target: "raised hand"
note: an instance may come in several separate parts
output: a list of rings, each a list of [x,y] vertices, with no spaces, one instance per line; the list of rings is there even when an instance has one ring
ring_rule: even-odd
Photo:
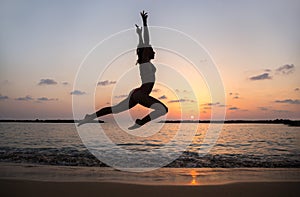
[[[144,25],[148,25],[147,24],[148,13],[143,10],[144,11],[140,12],[140,14],[142,18]]]
[[[136,29],[136,33],[137,33],[139,38],[139,42],[138,46],[140,46],[144,44],[144,42],[142,36],[142,27],[140,27],[136,24],[135,23]]]
[[[135,23],[136,29],[136,33],[139,35],[143,34],[142,33],[142,27],[140,27],[136,24]]]

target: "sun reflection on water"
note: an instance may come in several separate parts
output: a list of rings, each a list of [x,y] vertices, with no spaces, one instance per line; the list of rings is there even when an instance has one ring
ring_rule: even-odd
[[[196,178],[197,178],[198,173],[194,170],[192,170],[191,169],[190,174],[192,178],[192,179],[189,184],[192,185],[197,185],[200,183],[198,183]]]

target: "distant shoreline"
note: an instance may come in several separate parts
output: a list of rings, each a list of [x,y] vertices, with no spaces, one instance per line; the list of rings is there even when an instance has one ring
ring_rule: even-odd
[[[283,124],[291,126],[300,126],[300,120],[279,119],[278,119],[274,119],[276,120],[224,120],[226,121],[218,120],[169,120],[161,121],[158,123],[212,123],[231,124]],[[42,120],[38,119],[34,120],[22,120],[6,119],[8,120],[2,119],[4,120],[0,120],[0,122],[14,122],[33,123],[76,123],[80,120],[66,119],[48,119]],[[92,122],[97,123],[105,123],[104,121],[100,120],[95,120]]]
[[[218,120],[172,120],[160,121],[160,123],[208,123],[231,124],[283,124],[291,126],[300,126],[300,120],[279,119],[278,119],[274,119],[276,120],[224,120],[226,121]]]
[[[50,119],[42,120],[38,119],[34,120],[17,120],[9,119],[11,120],[7,119],[9,120],[0,120],[0,122],[15,122],[32,123],[78,123],[79,121],[80,120],[66,119]],[[100,120],[93,120],[95,121],[90,121],[90,123],[105,123],[104,121]]]

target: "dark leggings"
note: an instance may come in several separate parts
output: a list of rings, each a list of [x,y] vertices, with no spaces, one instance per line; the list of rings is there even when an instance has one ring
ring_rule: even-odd
[[[103,108],[96,112],[96,116],[99,117],[113,113],[113,114],[122,112],[127,110],[133,107],[138,104],[140,104],[145,107],[150,108],[155,110],[146,116],[141,120],[143,124],[144,124],[161,116],[167,113],[168,112],[168,108],[161,102],[153,97],[149,95],[152,90],[154,83],[145,83],[147,84],[143,84],[140,88],[134,89],[134,90],[130,92],[129,96],[118,104],[114,106],[108,107]]]

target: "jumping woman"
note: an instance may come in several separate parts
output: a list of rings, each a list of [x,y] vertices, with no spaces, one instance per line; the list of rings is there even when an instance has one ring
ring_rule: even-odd
[[[140,76],[141,76],[142,84],[139,88],[132,90],[127,98],[118,104],[114,106],[108,107],[103,108],[92,114],[87,114],[84,119],[79,122],[78,126],[90,122],[96,118],[106,115],[119,113],[130,109],[136,105],[139,104],[145,107],[153,109],[151,113],[141,119],[137,119],[134,125],[128,128],[130,130],[138,128],[150,121],[155,119],[167,113],[168,109],[163,103],[149,95],[153,88],[155,81],[155,75],[156,69],[154,65],[150,61],[154,59],[155,53],[153,49],[150,44],[149,33],[147,25],[147,20],[148,14],[144,11],[140,13],[143,21],[144,31],[144,39],[142,36],[142,26],[141,28],[136,24],[136,32],[139,38],[139,43],[137,49],[137,53],[138,57],[137,64],[139,64]]]

